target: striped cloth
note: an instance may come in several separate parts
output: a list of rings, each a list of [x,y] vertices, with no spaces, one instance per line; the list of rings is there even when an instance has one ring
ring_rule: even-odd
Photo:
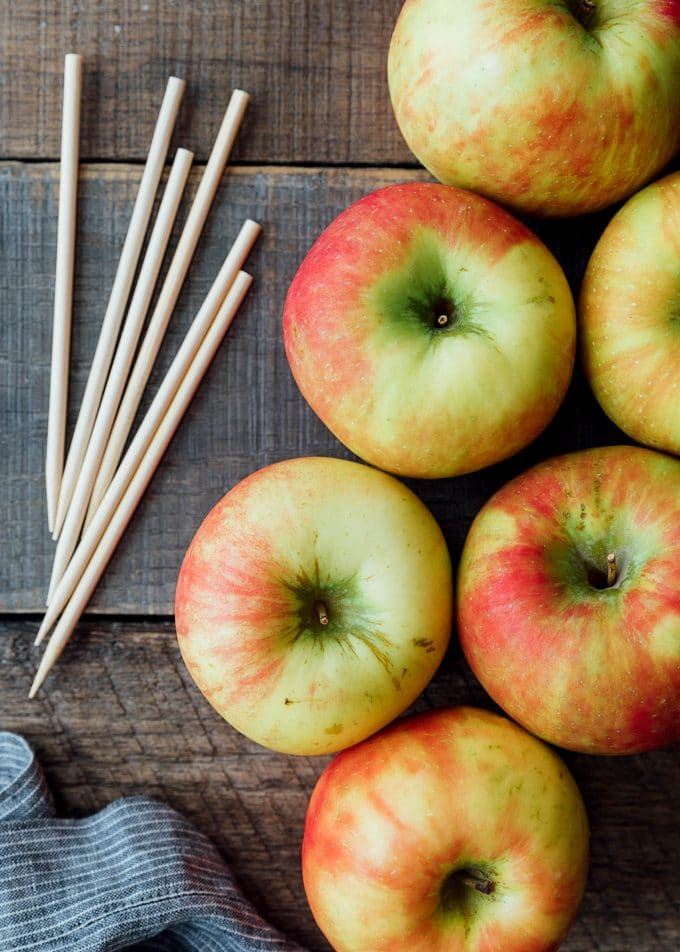
[[[303,950],[266,924],[243,896],[215,848],[187,820],[162,803],[143,797],[120,799],[90,818],[70,820],[56,818],[51,795],[31,749],[20,736],[0,731],[0,951],[5,952],[106,952],[130,948],[139,952],[300,952]]]

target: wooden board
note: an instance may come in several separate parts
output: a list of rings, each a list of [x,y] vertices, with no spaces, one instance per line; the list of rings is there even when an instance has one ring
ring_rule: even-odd
[[[363,193],[393,181],[427,179],[405,147],[391,113],[385,74],[386,49],[401,0],[314,2],[293,0],[118,0],[59,3],[25,0],[0,3],[0,518],[4,540],[0,569],[0,729],[17,730],[36,746],[63,815],[88,815],[121,795],[158,795],[192,819],[217,845],[264,916],[314,952],[328,952],[306,906],[299,870],[299,851],[307,799],[326,760],[273,754],[242,738],[221,721],[193,686],[178,655],[171,616],[175,581],[184,550],[201,519],[222,493],[251,470],[274,460],[304,454],[348,455],[309,410],[293,384],[283,352],[279,323],[286,289],[307,248],[332,217]],[[173,145],[190,147],[205,162],[232,88],[242,86],[253,98],[234,152],[236,167],[224,180],[154,374],[146,406],[244,217],[256,217],[266,230],[249,264],[257,280],[83,620],[44,692],[32,703],[26,697],[39,654],[30,646],[44,598],[53,548],[47,533],[43,475],[56,229],[56,165],[59,149],[63,54],[71,49],[85,55],[81,182],[70,413],[72,428],[165,82],[172,72],[188,81]],[[680,841],[677,807],[680,773],[676,748],[638,757],[611,759],[564,755],[586,799],[592,830],[591,872],[581,913],[565,945],[566,952],[674,952],[680,945],[677,869]],[[458,480],[409,482],[440,520],[455,561],[470,521],[490,493],[517,472],[553,453],[626,439],[599,411],[578,369],[568,397],[555,422],[533,446],[506,463]],[[556,254],[576,292],[587,258],[611,213],[565,222],[531,223]],[[492,706],[454,645],[416,710],[457,702]]]
[[[32,625],[17,621],[0,628],[0,725],[23,732],[38,750],[63,814],[85,816],[120,796],[142,794],[160,797],[185,814],[215,842],[264,916],[314,952],[324,952],[329,948],[315,927],[305,901],[299,867],[299,853],[308,795],[328,758],[293,757],[271,753],[246,740],[225,724],[195,689],[182,663],[171,624],[87,622],[67,650],[62,667],[36,702],[26,698],[37,654],[30,646]],[[586,799],[591,825],[591,872],[581,913],[563,949],[569,952],[674,952],[680,939],[680,918],[677,899],[677,858],[680,853],[680,833],[677,822],[677,793],[680,788],[680,762],[672,749],[626,759],[564,755]],[[423,710],[453,702],[489,705],[462,658],[452,649],[435,679],[413,709]]]
[[[46,3],[40,0],[0,3],[0,158],[56,158],[59,154],[63,54],[72,50],[84,55],[84,105],[82,119],[82,156],[86,159],[143,160],[168,75],[177,74],[188,83],[175,141],[206,158],[232,88],[243,87],[252,94],[252,108],[235,149],[235,158],[252,162],[363,163],[414,164],[394,121],[387,96],[386,52],[401,0],[346,0],[308,3],[277,0],[112,0],[108,2]]]
[[[308,247],[327,223],[343,208],[367,191],[397,181],[427,178],[424,172],[400,170],[238,168],[225,177],[148,391],[152,395],[243,220],[250,215],[263,224],[265,232],[248,264],[257,281],[155,478],[92,603],[92,611],[163,614],[172,612],[175,579],[184,551],[203,517],[221,495],[247,473],[276,459],[312,454],[349,455],[306,406],[290,375],[281,340],[281,315],[287,287]],[[47,534],[43,469],[48,395],[56,221],[54,165],[0,164],[0,253],[10,261],[0,284],[0,319],[4,337],[0,360],[0,392],[5,450],[0,456],[0,523],[5,527],[12,557],[0,562],[0,611],[38,612],[43,604],[54,546]],[[71,425],[75,419],[141,171],[127,166],[87,165],[81,177],[72,359]],[[473,516],[493,490],[531,463],[555,452],[626,439],[603,416],[578,373],[562,412],[543,437],[515,459],[477,474],[453,480],[410,482],[441,522],[455,558]],[[603,216],[594,216],[577,224],[534,223],[565,267],[574,289],[603,223]],[[193,188],[201,172],[192,173]]]

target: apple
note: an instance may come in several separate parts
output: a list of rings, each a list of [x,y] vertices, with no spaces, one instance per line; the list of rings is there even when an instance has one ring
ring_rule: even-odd
[[[471,472],[510,456],[531,442],[552,419],[569,385],[574,359],[576,327],[574,302],[559,263],[530,230],[498,206],[469,192],[432,183],[396,184],[370,193],[345,210],[326,228],[305,257],[287,292],[283,317],[284,344],[291,370],[304,398],[336,437],[362,459],[400,476],[437,478]]]
[[[586,269],[579,302],[582,352],[585,371],[597,400],[612,421],[635,440],[660,450],[680,455],[680,173],[674,173],[648,186],[628,201],[609,223],[598,243]]]
[[[445,540],[433,516],[412,491],[387,474],[347,460],[310,457],[275,463],[253,473],[230,490],[206,517],[191,543],[182,564],[176,590],[176,626],[182,656],[198,687],[221,715],[238,730],[263,746],[293,754],[326,754],[353,744],[379,729],[405,709],[427,685],[445,653],[452,624],[452,571]]]
[[[458,707],[406,717],[370,739],[338,755],[319,778],[308,807],[302,847],[302,879],[313,916],[334,949],[343,952],[544,952],[558,948],[575,916],[584,890],[588,864],[588,822],[579,790],[563,762],[548,747],[505,718],[476,708]]]
[[[389,90],[398,125],[411,151],[438,180],[477,191],[510,207],[540,215],[574,215],[602,208],[631,194],[660,170],[680,147],[680,0],[536,0],[530,4],[522,0],[409,0],[403,5],[390,43],[388,59]]]
[[[588,753],[627,754],[649,750],[680,738],[680,462],[651,450],[629,445],[577,451],[539,464],[502,487],[477,513],[465,542],[458,571],[458,629],[461,645],[474,673],[492,698],[512,717],[535,734],[559,746]]]

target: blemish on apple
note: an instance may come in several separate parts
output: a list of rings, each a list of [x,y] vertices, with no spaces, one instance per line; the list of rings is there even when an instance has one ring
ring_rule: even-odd
[[[432,640],[425,638],[412,638],[412,644],[416,647],[420,647],[424,649],[428,653],[436,650],[436,646],[433,644]]]

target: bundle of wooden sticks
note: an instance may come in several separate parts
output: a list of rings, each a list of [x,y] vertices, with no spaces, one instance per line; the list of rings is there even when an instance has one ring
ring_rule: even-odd
[[[260,232],[260,225],[246,219],[155,396],[123,456],[139,404],[248,104],[248,94],[238,89],[233,93],[140,344],[140,340],[194,154],[178,148],[140,264],[140,260],[185,83],[174,76],[169,79],[150,146],[74,430],[64,465],[76,221],[82,57],[69,53],[65,62],[54,319],[46,463],[46,484],[49,527],[57,543],[47,600],[47,610],[35,641],[39,645],[54,626],[29,694],[33,698],[65,647],[251,283],[251,276],[241,270]]]

